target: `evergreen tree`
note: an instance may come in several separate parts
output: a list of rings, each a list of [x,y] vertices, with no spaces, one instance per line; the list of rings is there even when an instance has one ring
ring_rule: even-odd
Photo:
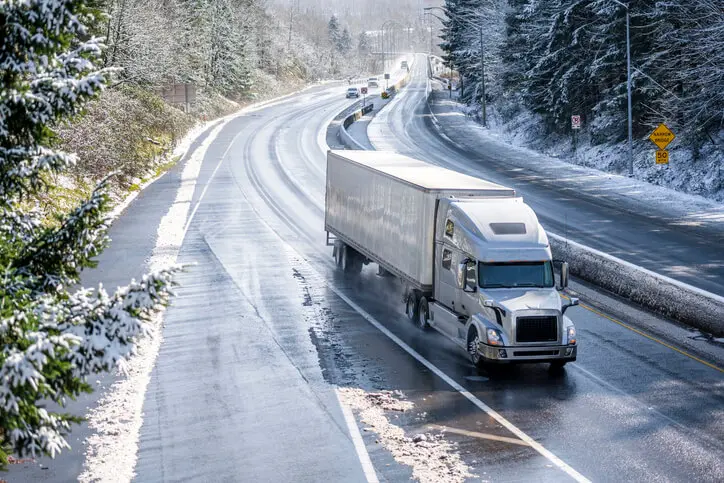
[[[352,48],[352,38],[350,33],[347,27],[344,27],[343,31],[340,38],[339,51],[344,54],[349,53]]]
[[[152,314],[168,302],[174,268],[147,276],[110,295],[101,287],[94,289],[75,288],[81,269],[95,266],[94,258],[107,244],[109,199],[102,182],[88,200],[69,213],[47,222],[32,208],[34,196],[47,189],[51,178],[76,161],[73,155],[51,149],[54,127],[60,120],[80,114],[83,105],[99,94],[109,78],[109,71],[95,68],[101,57],[101,45],[89,35],[85,25],[93,23],[97,13],[79,0],[30,0],[0,2],[0,347],[0,466],[6,466],[8,446],[21,455],[55,455],[69,444],[64,438],[78,418],[62,411],[67,399],[92,390],[86,378],[93,373],[110,371],[133,353],[135,340],[149,332]],[[58,413],[45,408],[50,401],[61,408]]]
[[[329,41],[335,51],[342,52],[342,34],[340,26],[339,21],[336,15],[332,15],[329,21],[328,26],[328,35]]]

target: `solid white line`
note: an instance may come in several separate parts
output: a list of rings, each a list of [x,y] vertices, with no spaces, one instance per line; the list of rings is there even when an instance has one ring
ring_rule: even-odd
[[[328,287],[337,295],[369,322],[409,354],[475,405],[519,438],[525,442],[556,466],[578,482],[591,482],[589,480],[540,444],[476,397],[421,355],[389,330],[363,309],[333,285],[327,282]]]
[[[339,389],[335,387],[335,393],[347,425],[365,476],[368,483],[379,483],[375,470],[370,458],[353,414],[349,407],[343,403],[339,393]]]

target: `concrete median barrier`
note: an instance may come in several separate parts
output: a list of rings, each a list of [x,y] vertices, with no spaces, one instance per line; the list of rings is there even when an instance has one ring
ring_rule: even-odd
[[[354,139],[349,133],[347,129],[351,124],[373,110],[374,106],[371,102],[360,109],[357,110],[345,118],[339,127],[339,137],[343,144],[350,149],[363,150],[367,149]]]

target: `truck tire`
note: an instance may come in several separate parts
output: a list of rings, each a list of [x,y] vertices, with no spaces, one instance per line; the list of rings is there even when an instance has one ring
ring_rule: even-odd
[[[467,340],[468,342],[467,347],[468,351],[471,361],[476,368],[480,370],[485,369],[486,365],[484,360],[479,354],[478,350],[478,346],[480,339],[477,328],[474,326],[472,326],[469,331]]]
[[[353,248],[345,244],[342,253],[342,268],[345,273],[352,274],[359,274],[362,268],[363,264],[363,259],[361,255]]]
[[[418,306],[418,313],[416,321],[416,324],[419,329],[423,331],[427,330],[429,327],[429,321],[430,317],[429,312],[429,303],[426,297],[422,296],[419,301]]]
[[[406,300],[406,308],[405,312],[408,317],[413,323],[417,323],[419,315],[419,293],[415,290],[409,290]]]

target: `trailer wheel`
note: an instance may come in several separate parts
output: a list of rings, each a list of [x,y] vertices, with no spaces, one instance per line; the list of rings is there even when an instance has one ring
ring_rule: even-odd
[[[345,273],[353,274],[357,274],[361,271],[363,263],[363,259],[361,255],[353,248],[345,244],[342,253],[342,268]]]
[[[477,369],[485,369],[485,363],[484,359],[480,355],[478,349],[480,338],[476,327],[472,326],[469,331],[467,341],[468,339],[468,352],[470,356],[471,361]]]
[[[409,290],[406,300],[406,308],[405,312],[408,317],[413,323],[417,323],[419,316],[419,293],[415,290]]]
[[[416,324],[420,330],[426,331],[429,326],[429,321],[430,317],[429,312],[429,303],[426,297],[424,296],[420,298],[418,305],[418,315],[416,320]]]

